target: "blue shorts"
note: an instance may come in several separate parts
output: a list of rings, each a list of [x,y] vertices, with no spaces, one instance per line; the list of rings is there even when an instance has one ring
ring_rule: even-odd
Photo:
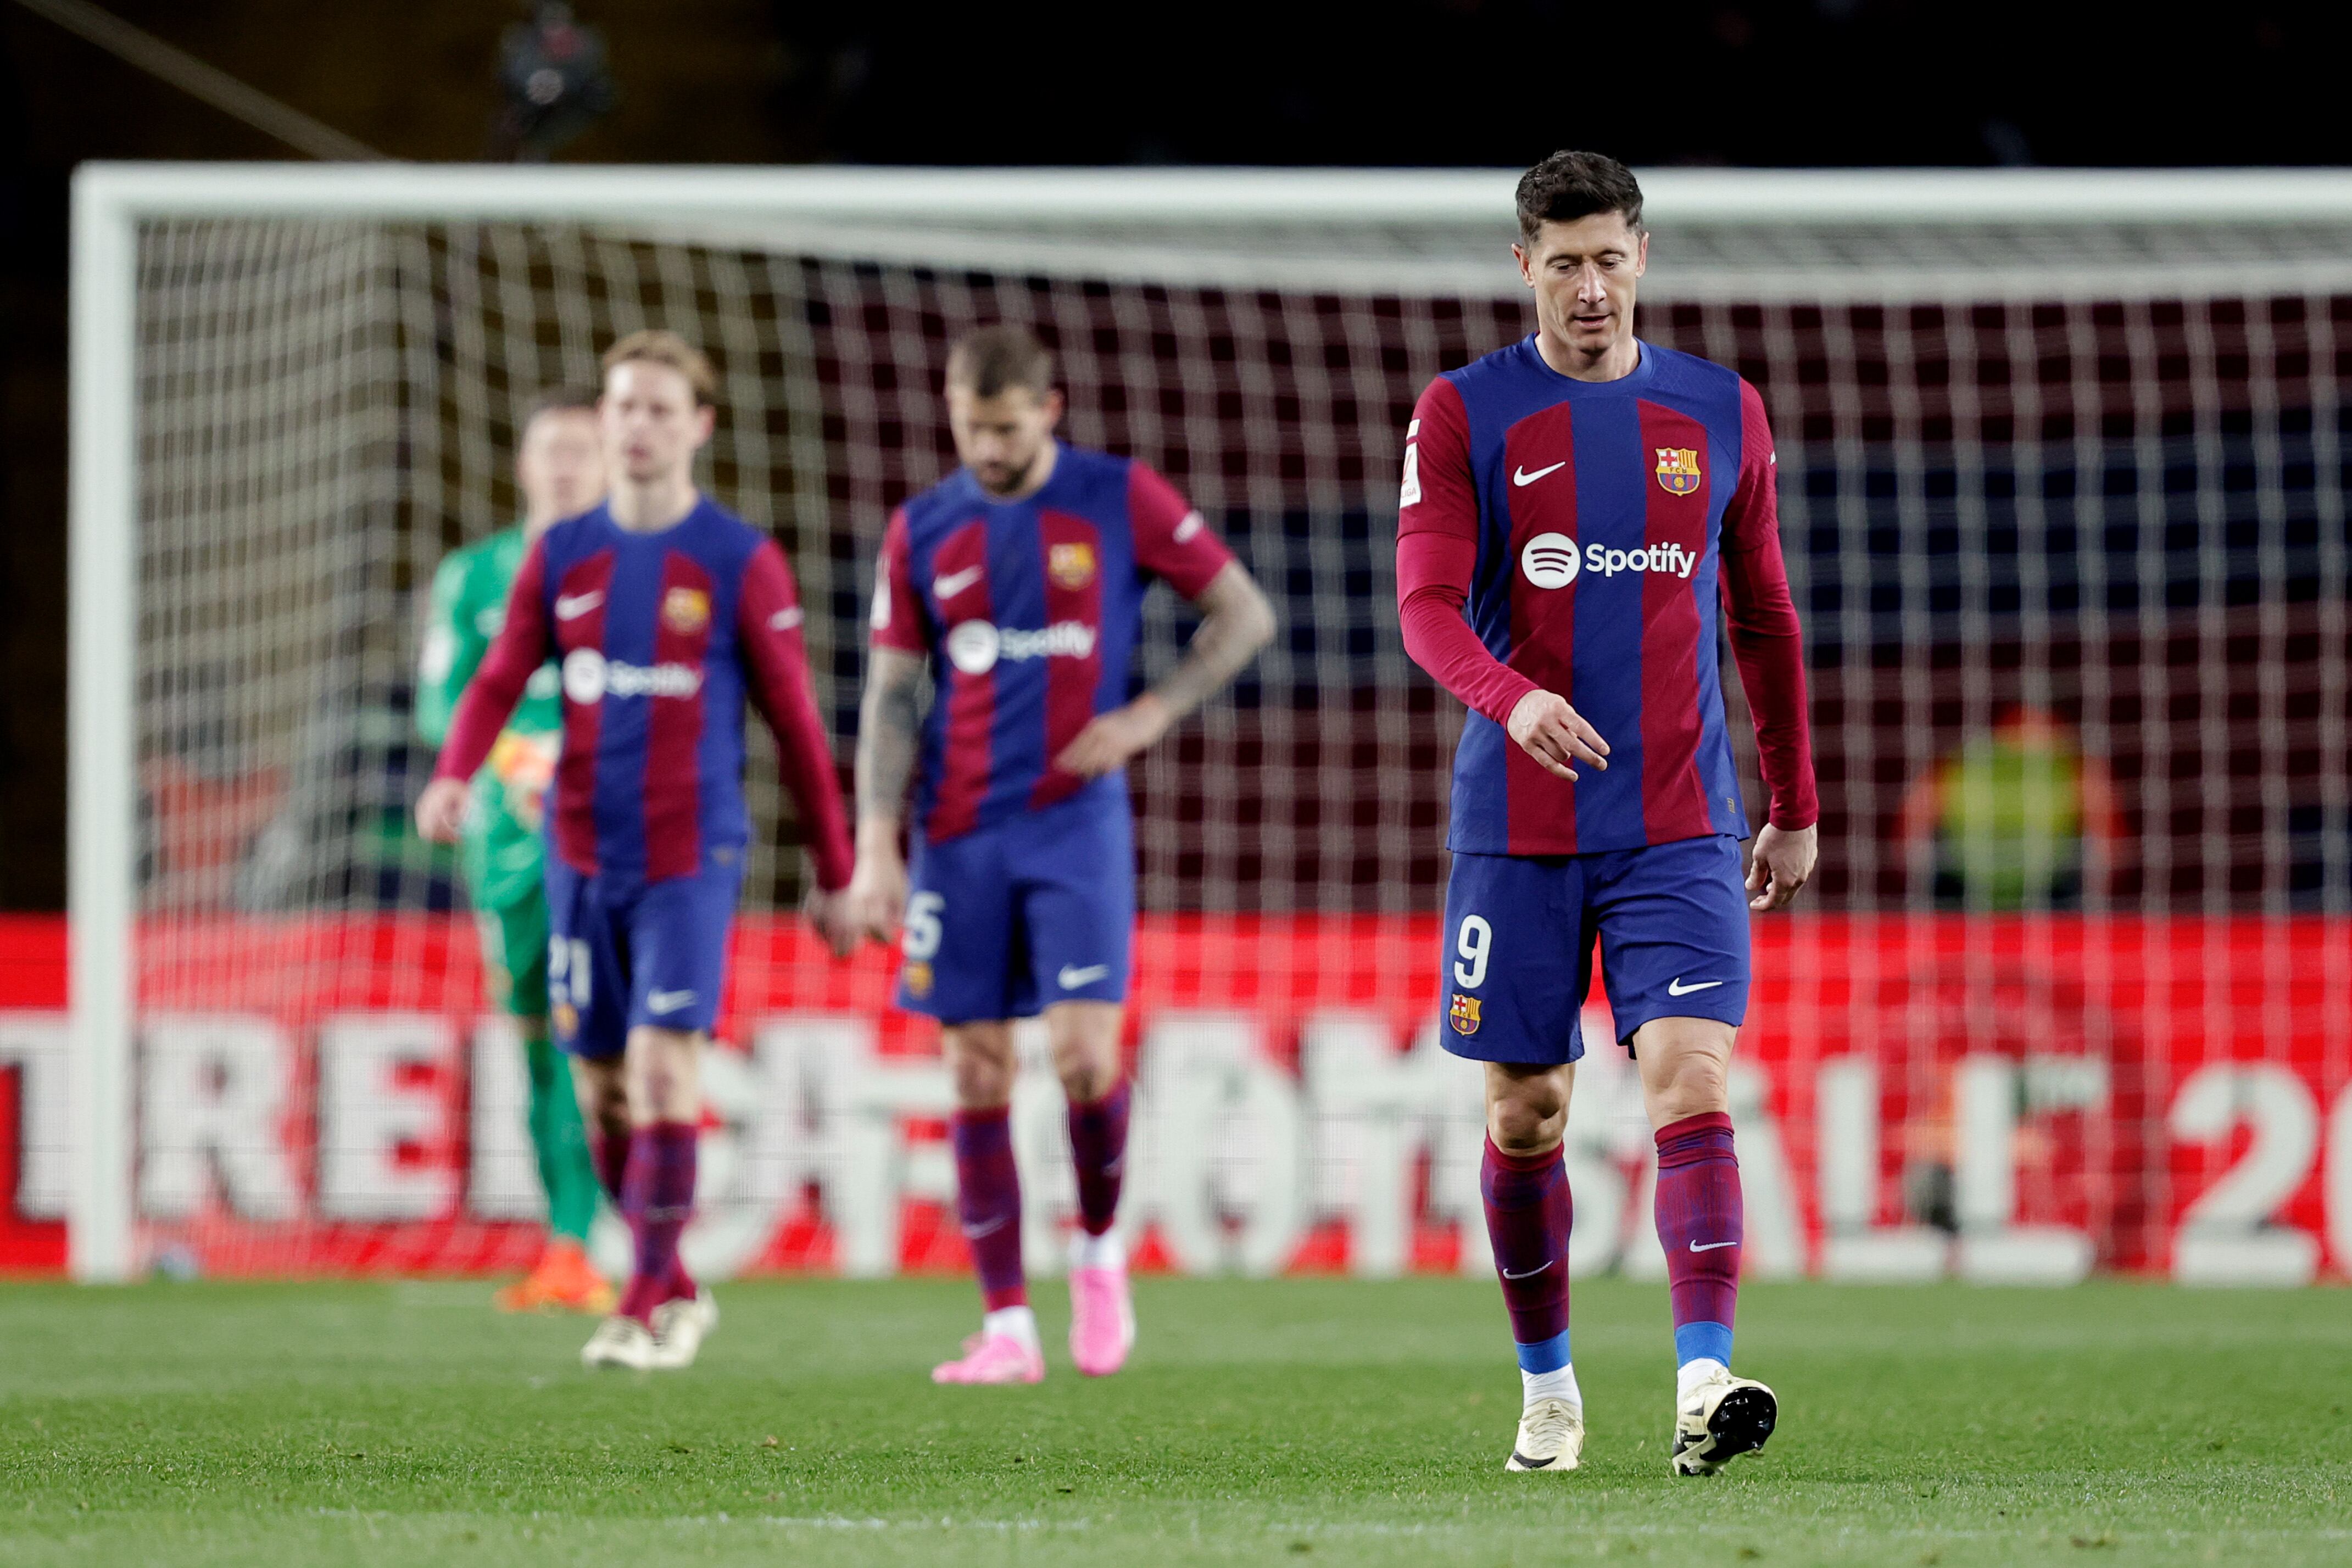
[[[897,998],[899,1006],[950,1024],[1028,1017],[1055,1003],[1070,1000],[1122,1001],[1128,986],[1135,900],[1131,810],[1123,789],[1083,795],[935,843],[914,839]]]
[[[698,874],[646,883],[583,876],[551,854],[546,872],[551,936],[548,991],[552,1031],[563,1049],[586,1059],[609,1060],[624,1053],[628,1030],[642,1026],[707,1034],[715,1019],[723,991],[730,935],[740,892],[741,862],[709,865]]]
[[[1600,939],[1606,989],[1621,1042],[1655,1018],[1709,1018],[1737,1027],[1744,1020],[1750,978],[1749,917],[1738,841],[1727,836],[1709,836],[1643,848],[1572,856],[1525,857],[1459,853],[1454,859],[1444,932],[1443,1044],[1454,1054],[1481,1061],[1559,1066],[1584,1054],[1580,1019],[1591,982],[1594,938]]]

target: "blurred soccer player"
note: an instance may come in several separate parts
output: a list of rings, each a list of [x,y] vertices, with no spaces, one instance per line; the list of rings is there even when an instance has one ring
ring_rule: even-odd
[[[893,514],[881,549],[857,757],[857,865],[850,897],[858,922],[885,941],[904,923],[898,1005],[940,1019],[958,1106],[952,1124],[961,1225],[973,1253],[985,1308],[982,1330],[933,1380],[966,1384],[1036,1382],[1045,1367],[1023,1272],[1020,1196],[1007,1116],[1015,1068],[1010,1020],[1043,1012],[1053,1061],[1066,1095],[1080,1219],[1072,1251],[1070,1351],[1081,1373],[1104,1376],[1123,1365],[1135,1332],[1123,1250],[1114,1230],[1129,1108],[1119,1049],[1134,907],[1132,825],[1122,766],[1230,680],[1273,634],[1272,612],[1253,580],[1169,483],[1139,462],[1059,444],[1053,434],[1064,406],[1047,350],[1024,329],[996,326],[971,334],[952,350],[946,377],[950,423],[962,468]],[[1143,594],[1155,575],[1194,602],[1203,620],[1180,665],[1156,688],[1126,697]],[[910,777],[918,778],[910,869],[898,843]],[[927,720],[917,719],[927,658],[938,682]]]
[[[493,994],[514,1018],[525,1047],[529,1085],[528,1124],[549,1212],[549,1242],[530,1274],[494,1297],[500,1310],[610,1312],[615,1294],[589,1262],[584,1249],[599,1191],[573,1086],[548,1032],[549,924],[543,883],[543,805],[559,754],[562,721],[557,669],[549,664],[531,673],[523,698],[493,745],[486,767],[475,779],[462,842],[461,865],[479,931],[485,970]],[[525,418],[515,466],[526,514],[521,524],[448,555],[435,576],[420,665],[416,713],[420,734],[436,747],[446,739],[458,699],[502,623],[509,591],[526,549],[555,521],[584,512],[604,494],[604,460],[593,392],[565,390],[540,397]]]
[[[1655,1220],[1668,1262],[1678,1372],[1672,1468],[1702,1475],[1763,1444],[1778,1418],[1771,1390],[1729,1372],[1743,1220],[1726,1073],[1749,988],[1748,912],[1784,908],[1812,873],[1817,820],[1800,635],[1779,547],[1773,446],[1759,394],[1731,370],[1638,340],[1632,319],[1648,245],[1638,185],[1623,164],[1594,153],[1559,152],[1528,171],[1517,189],[1518,263],[1538,307],[1535,334],[1429,384],[1408,428],[1397,558],[1401,620],[1409,653],[1471,709],[1455,759],[1449,846],[1454,854],[1442,956],[1448,1049],[1486,1063],[1486,1212],[1523,1375],[1525,1404],[1508,1469],[1573,1469],[1584,1431],[1568,1333],[1570,1203],[1560,1151],[1596,934],[1617,1035],[1635,1055],[1657,1148]],[[1756,724],[1770,809],[1743,881],[1738,841],[1747,835],[1717,666],[1718,595]]]
[[[636,332],[608,350],[600,414],[612,487],[604,504],[552,528],[525,553],[500,632],[461,701],[417,819],[425,837],[448,841],[459,833],[471,778],[533,673],[550,657],[561,658],[564,731],[549,827],[550,991],[556,1038],[573,1055],[583,1099],[599,1130],[598,1174],[633,1228],[636,1265],[617,1307],[582,1352],[586,1364],[663,1369],[690,1364],[718,1312],[678,1260],[677,1240],[692,1211],[699,1117],[699,1055],[720,999],[749,828],[741,791],[746,697],[767,717],[806,833],[818,883],[807,911],[837,954],[855,945],[841,898],[852,861],[831,755],[809,682],[793,580],[776,544],[697,492],[691,463],[712,432],[714,377],[704,356],[669,332]]]

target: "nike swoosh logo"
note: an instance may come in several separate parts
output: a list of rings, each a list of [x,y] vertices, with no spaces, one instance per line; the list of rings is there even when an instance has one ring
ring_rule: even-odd
[[[1186,542],[1201,532],[1204,526],[1204,521],[1201,514],[1196,511],[1187,514],[1172,531],[1172,541],[1181,544]]]
[[[1549,1260],[1536,1269],[1515,1274],[1507,1269],[1501,1271],[1505,1280],[1517,1281],[1531,1278],[1550,1268],[1555,1260]]]
[[[671,991],[654,990],[648,994],[647,1000],[649,1010],[659,1013],[676,1011],[692,1003],[696,997],[696,992],[690,989]]]
[[[1685,985],[1677,977],[1670,982],[1668,988],[1669,995],[1676,998],[1724,985],[1725,981],[1717,980]]]
[[[598,591],[576,596],[559,596],[555,601],[555,613],[560,620],[573,619],[593,610],[604,601],[604,591]]]
[[[978,1227],[968,1226],[962,1227],[962,1234],[968,1241],[982,1239],[1001,1228],[1009,1221],[1010,1216],[1000,1215]]]
[[[1056,976],[1061,989],[1073,990],[1086,987],[1106,977],[1108,972],[1108,965],[1098,965],[1078,967],[1065,965]]]
[[[780,632],[788,631],[803,623],[804,612],[800,608],[794,607],[779,611],[770,617],[768,623],[770,629]]]
[[[1689,1244],[1689,1250],[1696,1253],[1739,1245],[1736,1239],[1701,1245],[1694,1239]]]
[[[1521,467],[1515,470],[1513,480],[1515,486],[1524,486],[1531,484],[1566,465],[1566,459],[1531,473]]]
[[[982,567],[975,566],[955,573],[935,577],[933,585],[936,597],[942,601],[956,596],[977,581],[982,573]]]

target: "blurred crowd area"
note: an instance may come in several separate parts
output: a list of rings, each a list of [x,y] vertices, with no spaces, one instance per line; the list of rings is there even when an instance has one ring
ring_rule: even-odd
[[[0,908],[58,909],[64,900],[67,214],[70,170],[85,159],[284,159],[299,153],[89,38],[93,10],[392,159],[733,163],[1519,165],[1561,145],[1596,146],[1641,165],[2335,164],[2352,161],[2333,72],[2352,35],[2342,8],[2255,3],[2200,19],[2193,47],[2165,28],[2121,26],[2110,8],[2001,1],[1967,8],[1889,0],[1661,5],[1610,15],[1553,0],[1432,0],[1330,10],[1204,2],[1139,18],[1097,5],[819,7],[772,0],[353,1],[328,9],[290,0],[28,0],[0,9]],[[1922,847],[1983,793],[1964,782],[1904,821]],[[149,779],[151,806],[164,814],[215,785],[172,776]],[[266,790],[209,801],[215,819],[265,814]],[[1990,776],[1963,758],[1954,778]]]

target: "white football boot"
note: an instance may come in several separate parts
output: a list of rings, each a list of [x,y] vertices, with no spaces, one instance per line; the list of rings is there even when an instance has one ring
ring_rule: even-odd
[[[1512,1452],[1506,1465],[1507,1472],[1570,1471],[1578,1469],[1584,1432],[1581,1406],[1564,1398],[1546,1397],[1534,1400],[1524,1406]]]
[[[714,1298],[707,1288],[698,1288],[695,1297],[674,1299],[655,1309],[651,1314],[653,1348],[649,1367],[659,1370],[683,1369],[693,1364],[702,1342],[717,1326],[719,1315]]]
[[[636,1319],[617,1313],[604,1318],[581,1352],[582,1364],[588,1368],[612,1367],[639,1371],[651,1369],[656,1350],[655,1334]]]
[[[1675,1473],[1691,1476],[1716,1475],[1730,1458],[1760,1449],[1773,1432],[1777,1420],[1777,1396],[1760,1382],[1734,1376],[1719,1365],[1678,1399],[1671,1467]]]

